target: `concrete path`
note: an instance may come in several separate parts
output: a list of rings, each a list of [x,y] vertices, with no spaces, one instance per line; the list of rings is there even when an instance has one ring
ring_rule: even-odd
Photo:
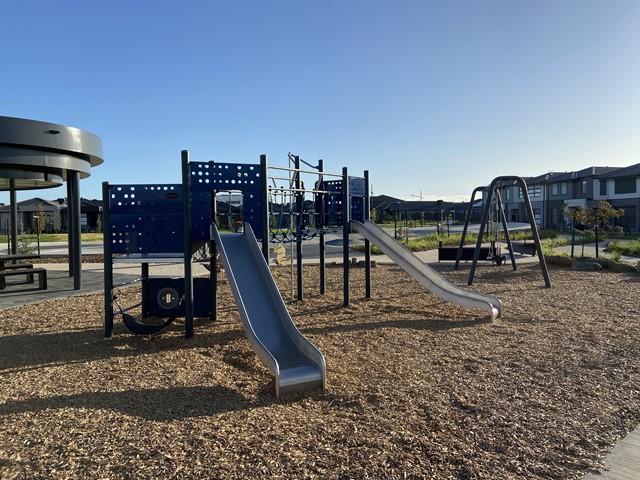
[[[605,463],[605,467],[602,473],[591,473],[584,476],[582,480],[636,480],[640,479],[640,426],[623,439],[618,444],[611,452],[607,458]]]

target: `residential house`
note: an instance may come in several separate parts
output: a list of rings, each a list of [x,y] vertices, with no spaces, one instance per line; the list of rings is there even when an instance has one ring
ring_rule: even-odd
[[[36,197],[17,203],[18,227],[21,233],[36,233],[38,228],[38,218],[42,212],[46,219],[41,223],[43,227],[42,232],[48,233],[57,232],[67,232],[68,211],[66,199],[61,198],[51,201]],[[102,215],[102,201],[81,198],[81,232],[95,232],[101,229]],[[2,205],[0,209],[0,234],[7,235],[10,223],[10,205]]]
[[[19,233],[36,233],[40,223],[43,232],[52,232],[60,228],[62,220],[62,207],[66,208],[66,204],[59,200],[51,201],[37,197],[22,201],[17,203],[17,211],[18,217],[17,221]],[[9,205],[4,205],[0,207],[0,234],[5,235],[9,235],[10,218],[11,214]],[[44,215],[44,220],[39,222],[40,214]]]
[[[624,216],[614,222],[629,232],[635,232],[639,231],[640,221],[640,163],[624,168],[618,168],[608,172],[602,173],[595,178],[593,196],[594,203],[604,199],[615,208],[620,208],[624,209]]]

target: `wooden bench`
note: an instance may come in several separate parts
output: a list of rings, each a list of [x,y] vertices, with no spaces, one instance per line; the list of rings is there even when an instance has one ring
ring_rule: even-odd
[[[39,289],[46,290],[47,288],[47,270],[43,268],[33,268],[11,269],[6,269],[6,265],[4,270],[0,270],[0,290],[5,289],[6,287],[6,277],[22,275],[29,277],[33,280],[33,276],[36,275],[38,276],[38,281]]]
[[[9,264],[5,264],[1,269],[0,267],[0,272],[5,271],[3,270],[25,269],[33,269],[33,264],[29,263],[11,263]],[[34,278],[33,274],[29,274],[31,275],[27,275],[27,283],[34,283]]]

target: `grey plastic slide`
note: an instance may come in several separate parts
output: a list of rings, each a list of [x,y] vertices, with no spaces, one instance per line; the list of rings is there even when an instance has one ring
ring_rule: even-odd
[[[443,300],[466,307],[484,309],[490,312],[492,320],[502,315],[502,302],[496,297],[469,291],[461,288],[451,283],[430,267],[381,228],[377,225],[369,221],[362,222],[351,221],[351,229],[358,232],[375,245],[386,255],[421,284],[425,288]]]
[[[325,388],[326,376],[325,360],[321,352],[302,335],[295,325],[287,309],[260,249],[255,236],[249,224],[244,223],[244,233],[220,234],[215,225],[211,225],[211,235],[217,246],[231,286],[246,334],[253,349],[264,365],[275,374],[276,398],[295,392],[316,388]]]

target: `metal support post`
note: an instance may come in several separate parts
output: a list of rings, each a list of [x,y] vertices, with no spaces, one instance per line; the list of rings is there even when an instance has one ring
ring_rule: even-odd
[[[344,307],[348,306],[350,302],[349,287],[349,244],[350,224],[349,187],[348,168],[343,166],[342,173],[342,211],[343,233],[343,285]]]
[[[300,191],[302,188],[302,184],[300,176],[300,157],[296,155],[294,158],[295,177],[296,199],[296,209],[299,216],[296,226],[296,254],[297,276],[297,299],[301,302],[303,299],[303,286],[302,241],[302,230],[304,227],[304,193]]]
[[[365,294],[368,299],[372,298],[371,283],[371,246],[369,240],[365,238]],[[365,221],[370,221],[370,185],[369,170],[364,170],[365,186],[364,209],[363,215]]]
[[[262,207],[262,237],[261,242],[263,255],[268,265],[269,265],[269,240],[270,224],[269,211],[270,207],[269,203],[268,186],[268,161],[266,153],[265,154],[260,155],[260,177],[261,185]]]
[[[69,238],[70,258],[71,275],[74,279],[74,290],[82,290],[82,258],[81,235],[81,213],[80,180],[79,171],[72,171],[67,173],[67,182],[69,194],[69,201],[68,210],[71,214],[69,220]]]
[[[319,219],[316,227],[320,229],[319,242],[319,264],[320,286],[320,294],[325,295],[325,288],[326,262],[325,233],[324,235],[325,220],[324,216],[325,212],[325,193],[317,193],[318,199],[317,205],[319,205],[320,209]],[[317,190],[324,191],[323,184],[324,160],[319,158],[318,165],[319,177]]]
[[[17,218],[18,214],[17,205],[17,199],[15,185],[15,180],[10,180],[10,240],[11,238],[10,247],[10,253],[14,255],[18,253],[18,241],[17,243],[18,235],[18,223]]]
[[[113,269],[111,244],[112,240],[112,228],[110,214],[110,191],[108,182],[103,182],[102,186],[103,212],[102,216],[103,226],[103,254],[104,276],[104,301],[105,337],[111,337],[113,330]]]
[[[183,227],[184,271],[185,293],[185,334],[186,338],[192,337],[194,333],[194,303],[191,250],[191,200],[190,177],[189,152],[183,149],[181,153],[182,171],[183,209]]]

